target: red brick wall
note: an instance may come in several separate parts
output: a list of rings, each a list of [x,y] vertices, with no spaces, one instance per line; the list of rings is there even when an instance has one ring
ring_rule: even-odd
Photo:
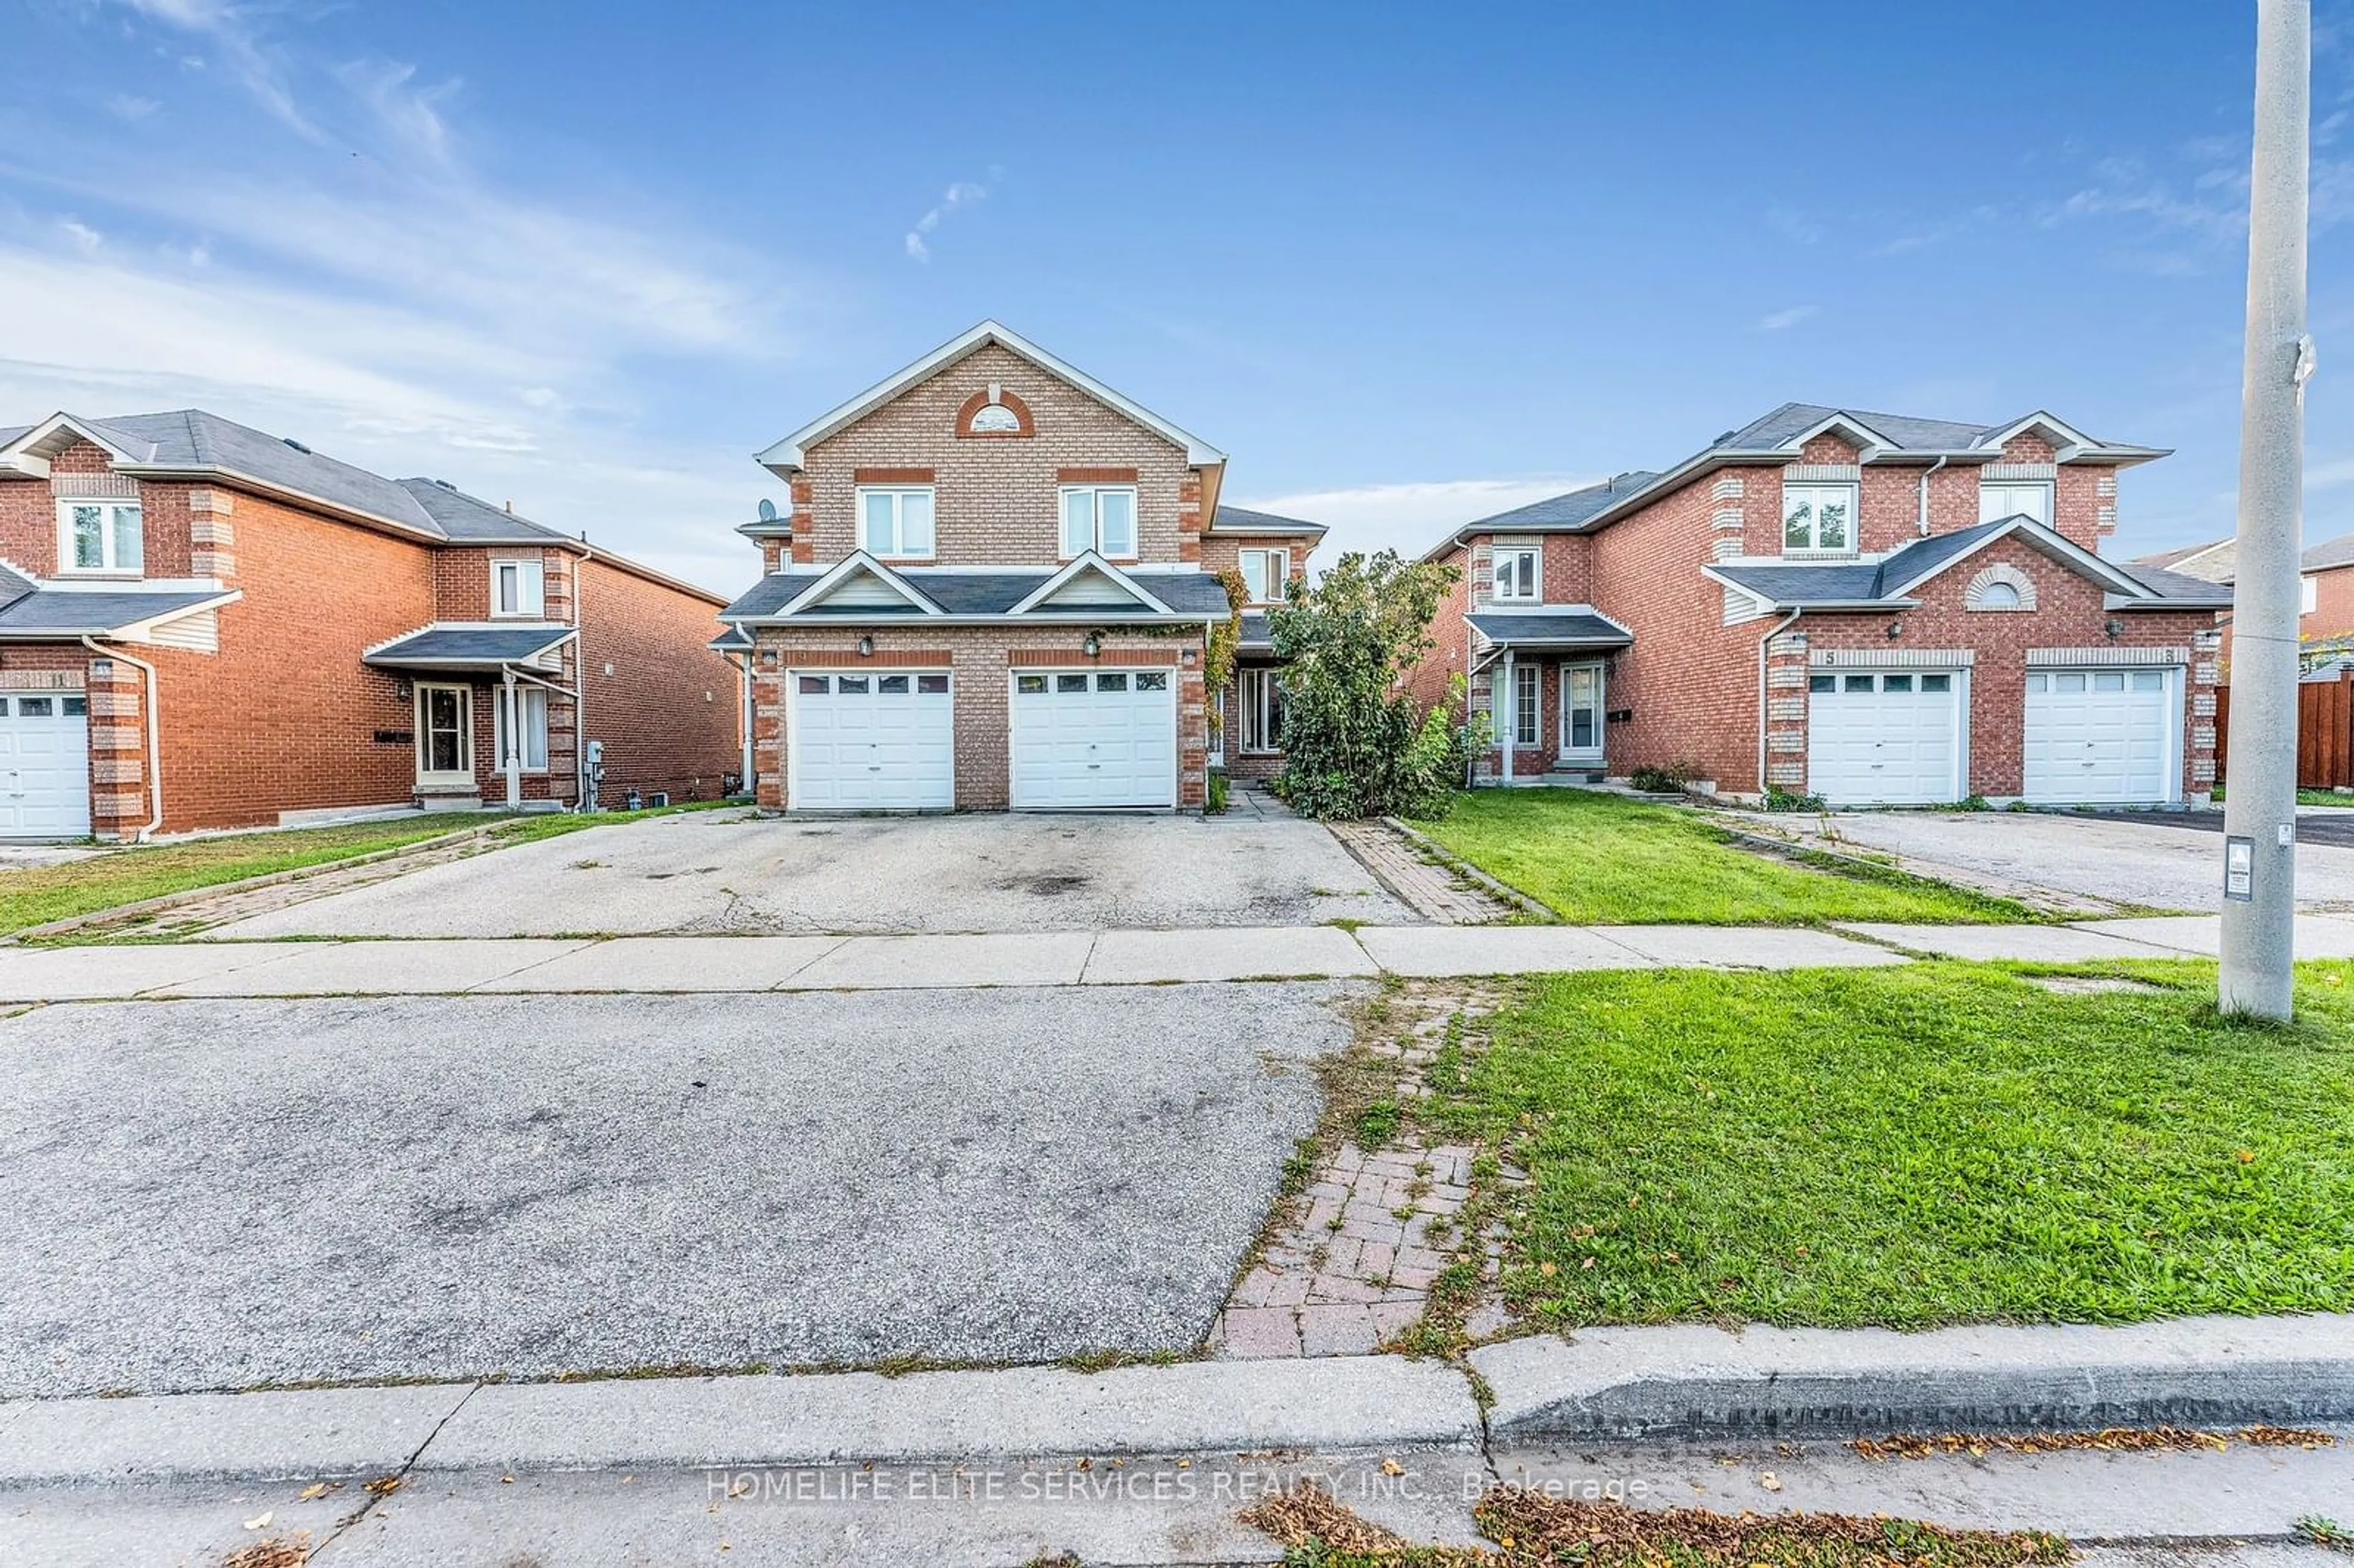
[[[2354,635],[2354,565],[2326,569],[2310,575],[2316,579],[2316,609],[2300,618],[2299,635],[2305,639],[2339,638]]]
[[[60,568],[57,521],[57,492],[48,481],[26,479],[0,479],[0,556],[37,576],[51,576]],[[142,509],[143,575],[155,577],[192,577],[190,531],[191,493],[207,487],[187,483],[139,481],[135,488]],[[103,450],[85,440],[67,449],[51,461],[52,477],[106,474],[111,462]]]
[[[1207,738],[1202,636],[1197,630],[1162,637],[1098,630],[1100,653],[1091,661],[1082,650],[1089,628],[760,628],[757,632],[755,748],[760,804],[783,808],[790,737],[784,733],[783,679],[793,667],[864,665],[877,670],[949,666],[953,670],[955,802],[959,810],[1003,810],[1010,806],[1009,686],[1013,668],[1046,665],[1170,666],[1178,670],[1179,806],[1188,810],[1201,807],[1205,790]],[[864,658],[851,650],[862,633],[874,637],[875,652]]]
[[[580,662],[584,692],[583,738],[604,742],[600,806],[614,807],[630,789],[669,791],[673,800],[712,800],[723,793],[724,776],[740,769],[739,673],[727,660],[705,645],[721,630],[711,602],[591,558],[578,567]]]
[[[1977,524],[1983,471],[1978,465],[1950,465],[1932,471],[1927,465],[1874,465],[1861,468],[1858,536],[1862,554],[1881,554],[1897,549],[1920,536],[1921,487],[1925,474],[1928,487],[1929,532],[1941,535]],[[2116,469],[2068,464],[2058,468],[2054,492],[2054,529],[2086,549],[2094,549],[2115,524]],[[1721,503],[1744,513],[1737,534],[1744,555],[1771,556],[1782,553],[1781,471],[1770,465],[1738,465],[1719,471],[1719,476],[1743,479],[1743,497]],[[1802,463],[1850,467],[1858,462],[1859,448],[1842,438],[1826,434],[1802,448]],[[2003,461],[2017,464],[2052,464],[2054,450],[2040,437],[2022,434],[2004,447]]]

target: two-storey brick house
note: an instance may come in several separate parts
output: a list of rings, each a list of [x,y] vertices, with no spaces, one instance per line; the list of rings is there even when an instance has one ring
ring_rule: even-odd
[[[597,741],[607,804],[633,789],[713,797],[737,758],[736,679],[706,644],[718,599],[429,479],[390,480],[200,410],[93,419],[65,413],[0,433],[0,836],[126,838],[155,832],[270,825],[311,815],[417,804],[569,803],[581,800]]]
[[[1235,613],[1222,571],[1297,576],[1320,530],[1295,521],[1219,507],[1226,454],[991,321],[981,323],[758,454],[790,487],[790,513],[742,527],[762,548],[764,577],[721,613],[731,628],[719,645],[741,651],[751,668],[755,772],[761,803],[801,811],[1200,807],[1214,756],[1214,714],[1227,696],[1229,758],[1272,733],[1242,724],[1244,695],[1262,689],[1246,671],[1227,694],[1204,690],[1210,630]]]
[[[1789,403],[1662,472],[1638,471],[1456,529],[1427,555],[1464,568],[1436,628],[1439,648],[1415,674],[1416,693],[1437,702],[1452,673],[1467,675],[1472,705],[1490,715],[1497,745],[1479,769],[1497,782],[1624,775],[1638,766],[1688,763],[1723,792],[1754,796],[1769,786],[1849,804],[1952,802],[1968,796],[2056,802],[2164,803],[2206,794],[2214,782],[2215,611],[2229,597],[2205,583],[2102,557],[2099,544],[2115,526],[2117,472],[2164,451],[2092,440],[2044,413],[1988,427]]]

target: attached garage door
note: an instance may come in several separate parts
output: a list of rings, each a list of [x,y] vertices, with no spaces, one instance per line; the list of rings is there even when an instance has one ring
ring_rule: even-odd
[[[1013,673],[1012,735],[1013,805],[1017,809],[1174,807],[1176,785],[1176,715],[1173,675],[1167,670],[1019,671]]]
[[[794,810],[901,810],[952,808],[954,802],[953,710],[949,674],[944,673],[864,671],[855,673],[798,672],[790,678],[790,703],[787,721],[788,805]]]
[[[82,837],[91,832],[86,698],[81,694],[0,696],[0,837]]]
[[[2041,803],[2158,804],[2178,799],[2175,734],[2178,703],[2174,671],[2166,669],[2033,670],[2026,677],[2023,798]]]
[[[1949,803],[1962,798],[1959,680],[1954,672],[1841,672],[1811,674],[1808,705],[1808,789],[1835,805]]]

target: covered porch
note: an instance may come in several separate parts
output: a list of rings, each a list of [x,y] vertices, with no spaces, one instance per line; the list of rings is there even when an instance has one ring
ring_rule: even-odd
[[[580,704],[576,627],[559,623],[474,625],[440,622],[365,652],[363,663],[396,674],[411,706],[416,798],[426,807],[482,802],[519,809],[536,803],[565,806],[585,800],[588,788],[578,736]]]
[[[1597,781],[1609,774],[1609,673],[1615,655],[1633,641],[1628,629],[1585,606],[1472,614],[1471,704],[1490,717],[1492,744],[1484,768],[1475,762],[1475,774],[1481,781],[1500,784]]]

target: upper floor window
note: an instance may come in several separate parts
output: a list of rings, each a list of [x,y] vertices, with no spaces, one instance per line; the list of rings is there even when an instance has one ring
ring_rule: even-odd
[[[2300,615],[2310,615],[2316,613],[2317,608],[2319,577],[2308,575],[2300,577]]]
[[[968,427],[970,431],[980,434],[1002,433],[1017,433],[1021,429],[1021,419],[1014,410],[1002,403],[986,403],[971,416]]]
[[[545,614],[545,569],[543,561],[533,559],[504,559],[492,562],[492,612],[494,616],[537,617]]]
[[[2023,514],[2049,527],[2052,521],[2052,485],[2050,482],[1981,482],[1980,490],[1979,522],[1987,523]]]
[[[935,554],[934,493],[930,487],[864,488],[857,492],[861,546],[868,554],[882,557],[924,558]]]
[[[1276,604],[1283,601],[1289,575],[1289,552],[1282,549],[1255,549],[1238,551],[1238,566],[1249,602],[1256,604]]]
[[[1542,599],[1542,550],[1535,546],[1499,547],[1493,551],[1492,599],[1500,601],[1536,601]]]
[[[1108,557],[1134,557],[1137,553],[1137,492],[1133,487],[1067,486],[1061,491],[1061,555],[1067,559],[1093,550]]]
[[[1850,551],[1856,548],[1855,521],[1859,486],[1851,483],[1784,483],[1784,549],[1801,551]]]
[[[99,500],[62,500],[58,504],[59,570],[66,571],[138,573],[143,569],[143,534],[141,505],[135,502]]]

